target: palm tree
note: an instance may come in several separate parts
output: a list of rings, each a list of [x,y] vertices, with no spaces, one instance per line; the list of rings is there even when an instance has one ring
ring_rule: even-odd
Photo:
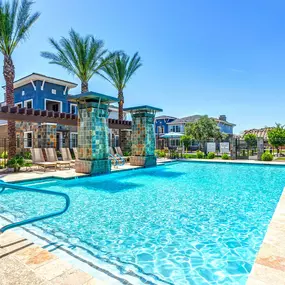
[[[99,71],[109,62],[112,57],[112,53],[104,57],[107,51],[104,47],[104,42],[100,40],[95,39],[92,35],[88,35],[84,37],[80,36],[78,33],[71,29],[69,33],[69,38],[62,37],[59,42],[58,42],[51,38],[49,40],[50,43],[55,50],[55,53],[49,52],[42,52],[41,56],[50,60],[50,64],[54,64],[59,65],[66,69],[70,73],[77,76],[81,81],[81,92],[83,93],[88,91],[88,83],[94,74],[99,74]]]
[[[4,62],[3,73],[6,83],[6,103],[10,106],[14,106],[14,87],[15,69],[12,57],[13,52],[20,42],[27,38],[29,30],[39,17],[40,13],[39,12],[31,13],[31,9],[34,1],[22,0],[20,4],[18,0],[9,1],[8,0],[4,3],[0,0],[0,50],[4,57]],[[8,121],[8,130],[9,144],[8,153],[10,158],[16,154],[16,134],[15,121]]]
[[[105,65],[102,69],[104,72],[104,74],[101,74],[104,78],[110,82],[118,91],[119,107],[119,120],[123,120],[123,114],[124,96],[123,92],[126,85],[132,76],[138,68],[142,66],[141,59],[137,51],[131,58],[123,52],[116,52],[113,57],[109,64]]]

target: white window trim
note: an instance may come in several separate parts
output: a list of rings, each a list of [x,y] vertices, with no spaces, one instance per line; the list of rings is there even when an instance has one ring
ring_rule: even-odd
[[[30,100],[25,100],[24,103],[24,107],[27,107],[27,102],[31,102],[32,104],[31,103],[33,109],[33,99],[28,99]]]
[[[58,111],[62,113],[62,104],[63,106],[62,101],[55,100],[53,99],[45,98],[44,101],[44,108],[45,106],[44,110],[47,110],[47,104],[46,106],[47,101],[51,101],[55,102],[60,103],[60,111]]]
[[[33,131],[28,131],[24,132],[24,148],[32,148],[33,146]],[[31,147],[28,147],[27,144],[27,136],[26,135],[27,133],[31,133],[32,135],[31,143]]]
[[[78,132],[70,132],[70,146],[74,147],[72,144],[72,135],[77,135],[77,145],[78,143]]]
[[[25,90],[22,90],[21,94],[23,95],[21,96],[25,96]]]
[[[75,106],[76,110],[77,108],[77,104],[71,103],[70,106],[70,114],[72,114],[72,106]]]
[[[54,96],[55,95],[57,94],[57,90],[53,88],[52,90],[51,88],[51,92]]]
[[[16,102],[14,105],[16,106],[20,104],[22,106],[19,108],[22,108],[23,103],[21,102]]]

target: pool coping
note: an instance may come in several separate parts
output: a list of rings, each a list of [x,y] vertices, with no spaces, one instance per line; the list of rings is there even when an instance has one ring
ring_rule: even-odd
[[[285,284],[285,216],[285,188],[284,188],[272,218],[269,225],[265,236],[262,244],[258,253],[252,269],[248,278],[247,285],[263,285],[274,284],[278,285]]]

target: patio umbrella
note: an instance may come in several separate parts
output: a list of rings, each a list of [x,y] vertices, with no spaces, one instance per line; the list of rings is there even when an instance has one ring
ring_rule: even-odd
[[[183,134],[181,133],[170,132],[170,133],[165,134],[160,137],[162,138],[179,138],[183,136]]]

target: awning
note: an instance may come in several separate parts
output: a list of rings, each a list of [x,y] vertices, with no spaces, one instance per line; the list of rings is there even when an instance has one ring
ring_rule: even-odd
[[[185,134],[181,133],[172,132],[165,134],[159,137],[164,138],[179,138],[183,136]]]

